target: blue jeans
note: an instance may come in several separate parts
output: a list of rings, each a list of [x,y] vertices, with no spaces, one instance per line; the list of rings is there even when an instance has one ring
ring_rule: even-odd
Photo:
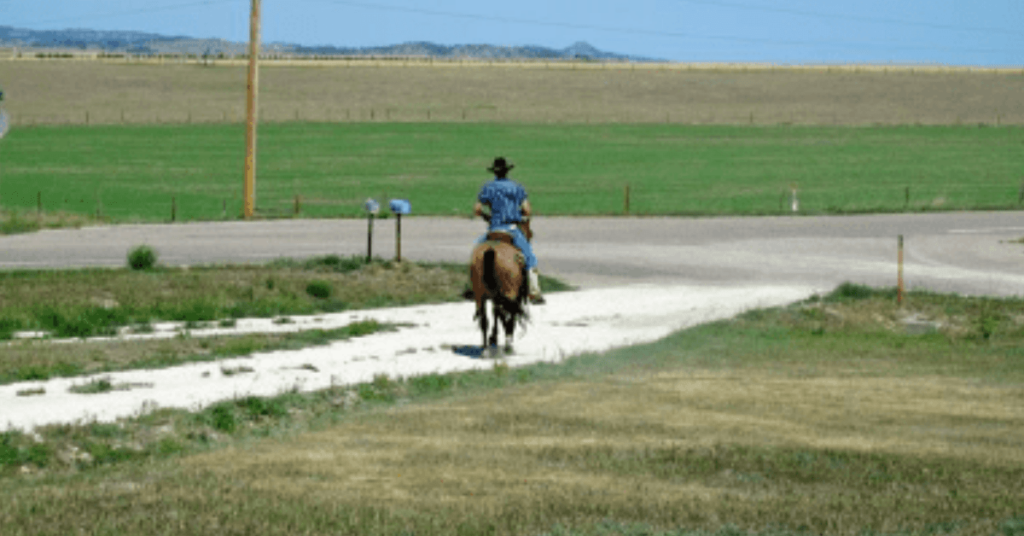
[[[514,246],[521,250],[525,258],[526,266],[527,270],[536,268],[538,262],[533,252],[531,244],[527,240],[520,229],[517,226],[511,225],[492,227],[488,231],[506,231],[510,233],[512,237]],[[486,234],[480,237],[476,242],[477,245],[486,241]]]

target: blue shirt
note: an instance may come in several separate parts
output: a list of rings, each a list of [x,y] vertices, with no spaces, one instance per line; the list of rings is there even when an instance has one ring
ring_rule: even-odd
[[[522,218],[520,206],[527,198],[527,193],[524,187],[517,182],[504,178],[496,178],[483,186],[478,196],[478,201],[483,204],[489,204],[491,208],[491,215],[490,228],[494,228],[520,222]]]

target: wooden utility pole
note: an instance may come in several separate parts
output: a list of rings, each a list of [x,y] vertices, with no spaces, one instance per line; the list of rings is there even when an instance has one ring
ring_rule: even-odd
[[[256,137],[257,122],[258,73],[259,38],[260,34],[260,0],[251,0],[249,64],[247,87],[246,151],[244,171],[243,200],[243,214],[245,219],[250,219],[253,215],[255,204]]]

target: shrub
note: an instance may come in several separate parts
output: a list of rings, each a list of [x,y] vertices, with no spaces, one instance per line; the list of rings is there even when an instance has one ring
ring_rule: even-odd
[[[321,280],[310,281],[306,288],[306,293],[315,298],[322,299],[326,299],[331,296],[333,289],[329,282]]]
[[[862,300],[872,298],[877,292],[870,287],[849,282],[845,282],[834,290],[828,297],[833,301],[852,300]]]
[[[128,266],[134,270],[146,270],[151,269],[155,266],[157,259],[157,254],[154,249],[146,245],[142,245],[131,250],[128,254]]]
[[[212,424],[214,428],[223,432],[230,433],[234,432],[237,425],[235,416],[233,411],[228,403],[220,403],[211,409]]]

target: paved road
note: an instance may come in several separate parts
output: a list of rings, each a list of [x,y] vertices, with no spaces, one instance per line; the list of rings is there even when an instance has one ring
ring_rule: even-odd
[[[536,218],[534,243],[543,271],[590,289],[634,283],[663,283],[724,285],[759,283],[808,285],[827,289],[843,281],[890,286],[896,283],[897,235],[905,235],[905,277],[908,287],[973,294],[1016,295],[1024,294],[1024,244],[1010,242],[1024,237],[1024,214],[1015,212],[979,212],[975,213],[914,214],[822,217],[712,218]],[[367,226],[365,220],[289,220],[277,221],[114,226],[40,232],[36,234],[0,237],[0,269],[87,266],[124,266],[128,249],[141,243],[156,247],[164,264],[185,265],[232,262],[260,262],[279,257],[303,257],[333,253],[343,255],[366,254]],[[482,232],[483,222],[468,219],[407,217],[403,221],[403,258],[466,262],[473,239]],[[395,254],[395,219],[376,221],[373,252],[389,258]]]

